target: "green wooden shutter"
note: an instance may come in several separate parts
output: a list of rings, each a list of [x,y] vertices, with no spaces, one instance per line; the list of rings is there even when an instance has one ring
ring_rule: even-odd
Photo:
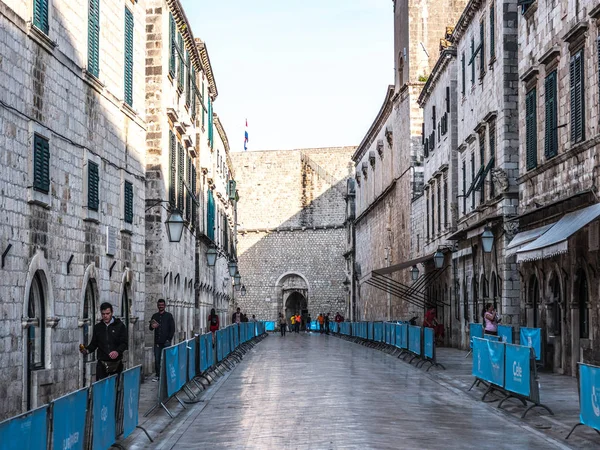
[[[495,59],[495,6],[493,2],[490,6],[490,21],[489,19],[490,25],[490,59],[493,60]]]
[[[428,242],[430,238],[430,210],[429,206],[430,204],[430,200],[429,195],[430,197],[429,191],[427,192],[426,205],[426,237]]]
[[[97,211],[99,207],[99,168],[97,163],[88,160],[88,207],[90,210]]]
[[[475,64],[474,60],[475,54],[475,46],[474,39],[472,36],[471,41],[471,63],[470,61],[471,69],[471,84],[474,85],[475,81]]]
[[[129,223],[133,223],[133,186],[131,182],[125,181],[124,190],[124,218],[125,222]]]
[[[186,219],[189,223],[191,221],[192,211],[192,201],[191,192],[186,188]],[[187,167],[186,174],[186,182],[187,186],[191,188],[191,183],[192,173],[191,175],[192,163],[191,159],[188,155],[186,158]]]
[[[33,24],[40,30],[47,35],[49,32],[49,13],[48,0],[34,0],[33,9]]]
[[[479,46],[480,58],[480,79],[481,77],[482,79],[485,74],[485,28],[483,20],[480,23],[480,42]]]
[[[464,97],[466,90],[466,61],[464,52],[463,52],[461,60],[462,70],[462,88],[461,92]]]
[[[169,14],[169,47],[170,45],[169,52],[169,75],[173,78],[175,77],[176,63],[176,51],[175,47],[176,43],[175,38],[175,31],[176,27],[174,19],[172,14]]]
[[[532,88],[526,95],[526,164],[527,170],[534,169],[537,165],[537,125],[536,102],[536,89]]]
[[[197,173],[196,169],[194,165],[192,165],[192,178],[191,182],[192,190],[194,196],[197,196],[197,183],[196,179],[197,177]],[[192,201],[192,226],[196,226],[197,218],[197,202],[193,200]]]
[[[492,169],[495,167],[495,161],[496,139],[496,128],[495,122],[490,123],[489,130],[489,140],[490,156],[491,164],[490,169]],[[489,182],[490,188],[490,196],[492,199],[495,195],[495,188],[493,180],[492,170],[489,171],[490,178]]]
[[[471,153],[471,161],[470,159],[471,165],[471,186],[473,186],[475,181],[476,174],[475,169],[475,160],[474,153],[475,152]],[[471,208],[474,209],[475,205],[475,189],[470,188],[471,192]]]
[[[177,171],[176,148],[176,139],[174,133],[171,131],[169,131],[169,201],[171,209],[176,209],[176,177]]]
[[[186,106],[190,107],[191,101],[191,81],[190,60],[190,56],[188,51],[186,49],[185,54],[185,66],[187,70],[187,76],[185,76],[185,90]]]
[[[546,158],[551,158],[557,155],[558,149],[557,110],[557,100],[556,96],[557,92],[556,85],[556,70],[547,76],[545,80],[545,140],[544,145]]]
[[[50,182],[50,164],[49,141],[46,139],[38,135],[34,135],[34,176],[33,185],[34,189],[47,194],[49,192]]]
[[[124,55],[125,53],[124,62],[124,81],[125,103],[133,107],[133,34],[134,22],[133,15],[129,9],[125,7],[125,14]]]
[[[463,215],[466,214],[466,200],[467,202],[466,193],[467,189],[466,184],[467,183],[466,176],[466,160],[465,158],[462,162],[462,185],[463,205]]]
[[[99,48],[100,26],[99,15],[100,17],[99,6],[99,0],[89,0],[88,32],[88,66],[87,71],[96,77],[99,77]]]
[[[183,38],[181,33],[177,31],[178,65],[178,88],[180,91],[184,91],[185,71],[184,48]]]
[[[183,182],[185,174],[184,150],[182,145],[179,143],[177,144],[178,156],[177,191],[177,207],[183,215],[185,207],[184,202],[184,186]]]
[[[213,193],[209,188],[207,198],[207,237],[214,242],[215,211],[215,207]]]
[[[191,116],[194,121],[196,117],[197,102],[196,99],[197,98],[196,73],[193,64],[191,64],[190,67],[191,92]]]
[[[584,78],[583,49],[571,57],[570,66],[570,89],[571,93],[570,97],[571,119],[571,140],[575,143],[582,141],[585,137],[584,130],[585,121],[584,112]]]

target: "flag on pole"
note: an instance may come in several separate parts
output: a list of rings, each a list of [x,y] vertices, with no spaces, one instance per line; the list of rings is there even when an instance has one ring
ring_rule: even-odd
[[[246,128],[245,130],[244,147],[244,151],[247,151],[247,145],[249,140],[248,135],[248,123],[246,118],[246,122],[245,124]]]

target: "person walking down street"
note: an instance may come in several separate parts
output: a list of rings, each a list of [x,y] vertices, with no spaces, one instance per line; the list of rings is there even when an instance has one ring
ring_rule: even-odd
[[[307,333],[310,332],[311,322],[311,318],[310,313],[307,317],[306,322],[306,331]]]
[[[501,320],[499,316],[495,311],[492,303],[486,303],[486,309],[484,313],[485,330],[484,333],[492,335],[497,336],[497,332],[498,324]]]
[[[322,335],[324,332],[324,317],[322,313],[320,313],[317,320],[318,320],[319,326],[319,331]]]
[[[231,323],[234,324],[238,324],[242,322],[242,318],[243,318],[240,308],[238,307],[236,311],[232,315]]]
[[[327,313],[324,319],[325,327],[325,332],[328,336],[330,333],[330,320],[329,313]]]
[[[290,321],[291,325],[290,328],[290,332],[294,332],[295,330],[295,315],[293,315],[290,317]]]
[[[281,312],[280,314],[279,312],[279,323],[281,336],[284,337],[286,334],[286,330],[287,326],[286,319]]]
[[[210,313],[208,317],[209,330],[212,334],[213,342],[213,348],[215,344],[216,335],[215,334],[217,330],[218,332],[220,325],[220,321],[219,317],[216,313],[214,308],[212,308]]]
[[[80,352],[85,355],[92,353],[97,350],[96,381],[100,380],[123,371],[123,353],[127,349],[128,337],[127,328],[123,322],[118,318],[113,317],[113,306],[109,303],[105,302],[100,305],[101,317],[101,321],[94,325],[92,341],[88,345],[80,344]]]
[[[254,315],[252,315],[252,319],[251,317],[250,322],[257,322],[256,316]]]
[[[302,321],[301,315],[298,313],[296,313],[295,320],[295,332],[298,333],[299,333]]]
[[[344,322],[344,318],[338,311],[334,319],[337,324],[338,324],[337,329],[338,335],[340,332],[340,323]]]
[[[166,311],[166,304],[164,299],[159,299],[157,302],[157,306],[158,312],[153,314],[149,327],[151,331],[154,331],[154,346],[155,368],[155,376],[152,381],[158,381],[160,374],[161,357],[163,348],[170,346],[175,332],[175,324],[172,314]]]

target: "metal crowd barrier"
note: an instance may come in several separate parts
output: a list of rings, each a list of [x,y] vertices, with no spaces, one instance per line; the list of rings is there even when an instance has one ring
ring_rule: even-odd
[[[473,337],[473,362],[472,373],[475,379],[470,389],[479,381],[485,382],[488,387],[482,397],[483,402],[488,394],[495,391],[504,395],[497,407],[501,408],[503,403],[512,398],[519,400],[526,408],[521,417],[524,418],[531,409],[538,407],[544,408],[553,416],[552,409],[541,403],[536,366],[536,357],[533,347],[511,344],[483,338]],[[527,402],[533,403],[527,408]]]
[[[600,435],[600,367],[583,363],[578,363],[579,376],[578,379],[578,385],[580,409],[580,422],[573,426],[566,438],[567,440],[578,426],[584,425],[593,429]]]
[[[127,438],[138,426],[138,414],[141,373],[141,366],[137,366],[121,373],[97,382],[90,387],[84,388],[59,398],[47,405],[9,419],[0,423],[0,441],[2,449],[10,450],[85,449],[103,450],[115,445],[118,438]]]

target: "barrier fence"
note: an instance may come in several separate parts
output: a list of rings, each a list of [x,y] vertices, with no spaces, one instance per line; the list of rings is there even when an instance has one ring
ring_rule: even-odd
[[[0,424],[0,440],[2,449],[11,450],[31,449],[36,450],[59,449],[85,449],[102,450],[110,448],[120,437],[127,438],[138,425],[138,414],[141,373],[141,366],[137,366],[121,373],[99,381],[86,388],[73,392],[37,409],[6,420]]]
[[[552,410],[541,403],[536,367],[536,356],[532,347],[507,343],[483,338],[473,337],[473,358],[472,375],[476,378],[470,389],[479,381],[485,382],[488,387],[483,395],[482,400],[490,393],[494,391],[504,394],[497,407],[501,408],[503,403],[512,398],[519,400],[526,408],[521,417],[524,418],[529,411],[537,406],[543,408],[553,415]],[[532,402],[531,406],[527,407],[527,402]]]
[[[584,425],[593,429],[600,435],[600,367],[583,363],[578,363],[579,376],[578,379],[578,385],[580,409],[580,414],[579,418],[580,422],[573,426],[566,438],[567,440],[578,426]]]

